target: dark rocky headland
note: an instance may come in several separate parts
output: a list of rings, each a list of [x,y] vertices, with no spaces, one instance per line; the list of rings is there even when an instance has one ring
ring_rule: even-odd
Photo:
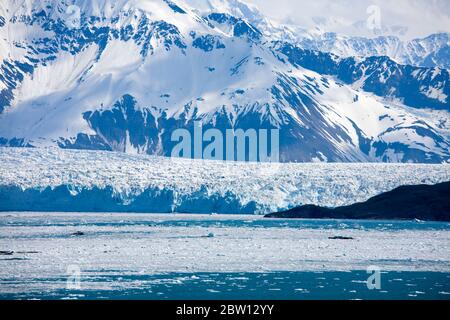
[[[333,208],[329,208],[312,205],[304,205],[285,211],[268,214],[264,217],[271,218],[294,218],[331,219],[363,219],[386,220],[412,220],[416,219],[426,221],[450,221],[450,182],[447,182],[434,185],[424,185],[402,186],[391,191],[383,193],[371,198],[365,202],[352,204],[352,205]]]

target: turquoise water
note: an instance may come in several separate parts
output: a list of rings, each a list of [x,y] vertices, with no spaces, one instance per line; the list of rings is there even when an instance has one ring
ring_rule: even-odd
[[[180,215],[173,214],[161,215],[155,215],[153,219],[151,214],[101,214],[87,215],[79,214],[71,215],[70,213],[54,215],[49,212],[46,216],[29,214],[24,216],[18,215],[8,215],[8,219],[5,219],[0,216],[0,227],[9,227],[13,226],[22,227],[32,227],[43,226],[50,227],[83,226],[113,227],[120,226],[140,226],[144,225],[149,226],[172,227],[201,227],[205,228],[212,227],[263,228],[288,228],[321,229],[327,230],[334,229],[342,229],[377,230],[384,231],[407,230],[450,230],[450,223],[446,222],[411,221],[345,220],[321,219],[322,220],[304,219],[272,219],[262,218],[258,216],[237,216],[235,218],[231,215],[224,218],[224,215],[217,216],[193,215],[186,214]]]
[[[353,271],[351,272],[285,272],[263,273],[175,273],[127,277],[122,275],[103,277],[95,277],[83,280],[85,286],[85,281],[102,282],[122,282],[121,289],[111,290],[59,290],[51,292],[19,293],[1,295],[0,299],[150,299],[154,300],[173,299],[229,299],[233,300],[246,299],[280,299],[287,300],[336,299],[348,300],[353,299],[423,299],[450,300],[450,274],[434,272],[383,272],[381,276],[380,289],[368,290],[366,282],[368,276],[365,271]],[[36,279],[36,281],[65,281],[65,279]],[[130,288],[125,289],[123,284],[128,282]],[[8,282],[11,286],[14,281]]]

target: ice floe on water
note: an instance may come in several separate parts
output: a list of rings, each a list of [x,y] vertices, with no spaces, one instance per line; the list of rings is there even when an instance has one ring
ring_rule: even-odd
[[[126,214],[103,214],[13,213],[9,215],[1,214],[0,235],[0,248],[14,253],[2,258],[19,258],[29,262],[8,262],[0,272],[3,277],[24,267],[23,274],[47,275],[60,272],[59,268],[73,264],[83,265],[83,270],[115,270],[150,273],[159,272],[239,272],[321,270],[344,270],[365,269],[370,262],[387,270],[417,270],[450,271],[450,226],[446,223],[428,223],[417,226],[412,222],[396,222],[388,224],[400,226],[385,227],[386,222],[362,222],[354,225],[350,220],[346,228],[337,227],[336,223],[330,220],[317,221],[313,228],[308,220],[287,221],[288,225],[282,220],[268,220],[258,216],[246,223],[248,216],[214,216]],[[353,238],[349,240],[335,240],[336,235]]]
[[[258,297],[295,297],[300,294],[316,294],[319,289],[330,296],[338,285],[348,290],[357,290],[357,294],[347,296],[357,298],[363,288],[366,292],[367,267],[376,266],[388,274],[384,281],[385,286],[401,286],[407,294],[416,295],[432,286],[443,297],[448,290],[450,267],[450,227],[448,223],[427,222],[423,223],[407,222],[308,220],[279,220],[265,219],[259,216],[143,214],[22,213],[0,213],[0,250],[13,253],[0,256],[0,297],[31,297],[61,293],[66,298],[80,298],[77,294],[100,297],[104,291],[107,297],[133,292],[154,298],[175,297],[194,288],[203,290],[204,296],[197,292],[198,297],[246,297],[254,289],[263,286],[265,291]],[[77,271],[80,277],[82,290],[67,290],[68,281]],[[425,276],[436,277],[436,281],[414,278],[407,272],[426,272]],[[329,239],[336,236],[344,236],[354,238],[350,240]],[[226,296],[228,289],[243,295]],[[362,271],[356,276],[348,274],[355,271]],[[313,274],[315,281],[309,280]]]

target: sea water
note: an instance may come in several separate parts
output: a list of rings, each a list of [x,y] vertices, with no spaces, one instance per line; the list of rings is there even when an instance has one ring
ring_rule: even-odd
[[[50,213],[9,212],[0,215],[0,299],[450,299],[450,225],[446,223],[414,221],[297,220],[267,219],[259,216],[205,215],[185,215]]]

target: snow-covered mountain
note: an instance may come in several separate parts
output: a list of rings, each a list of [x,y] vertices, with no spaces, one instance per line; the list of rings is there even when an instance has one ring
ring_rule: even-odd
[[[436,67],[450,69],[450,33],[444,32],[433,34],[426,37],[409,40],[403,39],[393,33],[394,30],[384,30],[382,35],[368,37],[344,35],[327,31],[322,26],[324,18],[315,17],[314,20],[319,20],[314,28],[308,29],[303,26],[281,24],[267,18],[259,11],[257,7],[242,3],[238,0],[184,0],[193,7],[196,12],[202,15],[207,15],[212,12],[219,12],[245,19],[260,30],[265,37],[276,41],[286,41],[303,49],[332,53],[344,58],[355,57],[387,56],[396,62],[401,64],[432,68]],[[354,27],[368,29],[364,21],[358,21]]]
[[[401,64],[432,68],[436,67],[450,69],[450,33],[440,33],[431,35],[425,38],[405,41],[396,36],[379,36],[371,38],[343,36],[332,32],[318,33],[303,32],[305,33],[296,34],[294,43],[298,46],[304,49],[314,50],[332,53],[342,57],[359,57],[386,56]]]
[[[449,110],[448,95],[450,91],[449,80],[449,73],[447,69],[431,68],[421,68],[398,64],[386,56],[376,56],[364,58],[341,58],[333,54],[302,49],[289,43],[283,42],[274,42],[273,47],[275,51],[283,53],[293,65],[300,66],[325,75],[331,75],[356,89],[362,89],[367,92],[371,92],[381,97],[401,100],[403,104],[415,108],[427,108]]]
[[[450,160],[449,70],[435,68],[431,69],[400,65],[386,57],[342,58],[330,53],[306,50],[287,37],[281,41],[275,37],[279,28],[275,26],[273,36],[268,35],[269,20],[261,17],[259,21],[267,22],[264,28],[257,27],[255,10],[235,1],[219,1],[220,6],[212,6],[208,0],[177,1],[173,0],[102,0],[96,1],[14,0],[0,3],[0,146],[43,146],[56,145],[62,148],[98,149],[169,156],[174,144],[169,137],[175,128],[193,129],[195,121],[202,121],[204,128],[214,127],[222,131],[228,128],[279,128],[281,161],[335,161],[445,162]],[[74,3],[81,13],[80,26],[69,10]]]

